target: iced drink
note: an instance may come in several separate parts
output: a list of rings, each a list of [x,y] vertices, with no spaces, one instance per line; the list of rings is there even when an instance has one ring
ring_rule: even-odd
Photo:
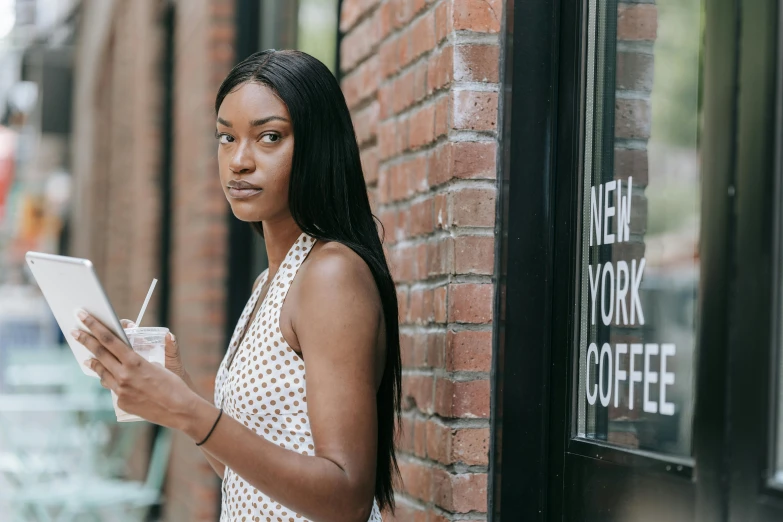
[[[126,335],[134,351],[143,357],[147,361],[158,364],[165,367],[165,338],[169,331],[167,327],[136,327],[124,329]],[[125,412],[117,406],[117,395],[112,391],[111,395],[118,422],[125,422],[140,421],[145,420],[140,417]]]

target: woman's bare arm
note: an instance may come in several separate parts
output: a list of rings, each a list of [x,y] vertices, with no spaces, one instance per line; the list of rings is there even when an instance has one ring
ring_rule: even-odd
[[[222,480],[225,474],[225,465],[208,451],[204,446],[200,446],[201,451],[213,469]],[[183,379],[189,387],[203,398],[210,403],[213,403],[213,399],[202,394],[193,382],[189,374],[186,371]],[[257,287],[260,282],[263,275],[262,273],[255,281],[251,293],[255,293]]]
[[[315,443],[315,456],[307,456],[279,447],[225,414],[204,447],[207,453],[232,469],[247,482],[278,502],[310,519],[318,521],[366,521],[370,514],[374,492],[377,437],[375,367],[378,332],[381,324],[380,299],[369,268],[357,255],[342,245],[332,243],[323,246],[301,273],[301,282],[292,323],[298,344],[306,361],[308,414]],[[193,400],[189,417],[182,429],[195,440],[203,439],[217,416],[218,410],[208,402]]]

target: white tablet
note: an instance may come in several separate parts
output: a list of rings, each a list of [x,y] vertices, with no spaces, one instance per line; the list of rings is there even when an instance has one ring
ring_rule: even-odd
[[[82,371],[89,376],[98,377],[94,372],[83,365],[84,361],[93,357],[92,353],[69,334],[72,329],[88,330],[76,316],[76,312],[80,307],[99,320],[116,334],[121,339],[130,344],[103,288],[90,260],[35,252],[27,252],[26,261],[71,349]]]

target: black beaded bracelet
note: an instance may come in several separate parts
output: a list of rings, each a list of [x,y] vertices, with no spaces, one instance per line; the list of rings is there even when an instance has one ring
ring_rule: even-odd
[[[223,412],[222,408],[221,408],[217,417],[212,427],[205,437],[201,442],[196,443],[196,446],[200,446],[204,444],[209,438],[213,432],[219,421],[223,413]]]

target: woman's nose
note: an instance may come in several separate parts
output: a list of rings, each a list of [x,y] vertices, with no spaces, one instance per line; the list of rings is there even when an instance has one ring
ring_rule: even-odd
[[[248,146],[240,144],[236,148],[234,154],[230,157],[229,166],[230,170],[236,173],[243,173],[251,171],[254,169],[254,162]]]

